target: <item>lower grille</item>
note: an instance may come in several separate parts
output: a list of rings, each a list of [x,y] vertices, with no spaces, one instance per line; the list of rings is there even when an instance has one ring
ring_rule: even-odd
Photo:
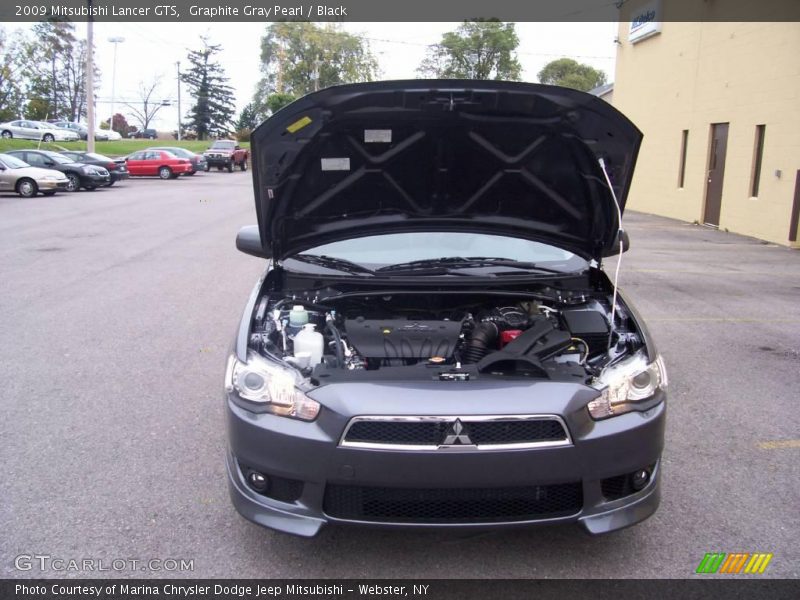
[[[406,523],[482,523],[532,520],[573,515],[581,510],[583,501],[581,483],[574,483],[540,486],[492,488],[399,488],[335,485],[327,484],[324,499],[324,512],[331,517],[349,520]]]

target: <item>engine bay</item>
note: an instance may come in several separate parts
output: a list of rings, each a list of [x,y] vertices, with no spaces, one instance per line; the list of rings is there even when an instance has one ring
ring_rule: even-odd
[[[588,383],[606,367],[638,351],[645,343],[624,306],[618,303],[612,324],[611,296],[606,292],[586,292],[566,295],[510,290],[461,291],[455,290],[433,291],[406,289],[371,291],[330,291],[286,294],[266,292],[257,301],[251,326],[250,349],[267,358],[294,367],[315,386],[345,380],[419,380],[464,381],[488,377],[519,377]]]

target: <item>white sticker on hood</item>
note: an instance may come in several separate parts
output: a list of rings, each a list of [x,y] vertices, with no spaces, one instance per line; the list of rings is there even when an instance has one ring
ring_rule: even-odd
[[[366,129],[364,132],[364,139],[365,143],[391,143],[392,139],[392,129]]]
[[[321,158],[321,170],[326,171],[350,171],[350,160],[348,156],[344,158]]]

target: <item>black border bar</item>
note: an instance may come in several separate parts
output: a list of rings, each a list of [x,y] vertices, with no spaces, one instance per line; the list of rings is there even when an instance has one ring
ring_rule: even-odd
[[[796,0],[459,0],[455,1],[405,0],[92,0],[93,20],[115,22],[270,22],[288,20],[370,22],[449,22],[480,18],[493,18],[505,21],[534,22],[610,22],[630,20],[630,14],[655,9],[659,21],[800,21],[800,2]],[[86,22],[89,0],[3,0],[0,4],[0,22],[7,23],[63,19]]]

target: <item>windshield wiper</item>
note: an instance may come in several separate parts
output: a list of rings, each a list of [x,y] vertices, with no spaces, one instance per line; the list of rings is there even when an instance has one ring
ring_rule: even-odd
[[[294,260],[310,264],[353,274],[374,274],[373,271],[363,266],[345,259],[338,258],[325,255],[305,254],[298,254],[291,257]]]
[[[391,265],[377,269],[376,273],[387,272],[412,272],[429,270],[438,266],[449,272],[454,269],[488,267],[508,267],[554,274],[563,274],[563,271],[547,268],[532,262],[517,261],[513,259],[492,257],[443,257],[445,258],[426,259]]]

